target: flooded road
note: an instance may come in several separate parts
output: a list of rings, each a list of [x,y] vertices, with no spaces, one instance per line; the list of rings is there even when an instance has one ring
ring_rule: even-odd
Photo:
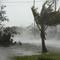
[[[8,57],[19,56],[32,55],[38,54],[37,53],[39,49],[38,47],[37,49],[37,46],[25,44],[21,46],[17,46],[7,47],[0,47],[0,60],[8,60],[10,58]]]
[[[39,54],[41,51],[41,42],[37,41],[38,42],[34,41],[34,42],[27,43],[29,42],[26,43],[26,41],[23,45],[19,46],[21,45],[17,45],[10,47],[0,47],[0,60],[8,60],[8,57],[16,56],[20,56],[31,55]],[[60,53],[60,41],[53,40],[49,40],[47,41],[46,39],[46,45],[48,49],[48,50],[57,52],[58,50]]]

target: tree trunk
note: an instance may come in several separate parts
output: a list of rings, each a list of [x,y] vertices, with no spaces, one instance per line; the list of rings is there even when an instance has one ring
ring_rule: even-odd
[[[47,51],[46,44],[45,46],[45,41],[42,36],[41,40],[42,38],[42,53],[46,53]]]
[[[41,33],[39,34],[41,34],[42,46],[42,53],[46,53],[47,51],[47,49],[45,43],[46,38],[45,35],[44,27],[42,25],[41,27]]]

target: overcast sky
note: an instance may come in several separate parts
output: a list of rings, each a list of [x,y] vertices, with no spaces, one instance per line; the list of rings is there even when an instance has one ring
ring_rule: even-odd
[[[9,19],[9,22],[5,25],[10,26],[27,26],[33,23],[34,19],[31,11],[31,8],[33,4],[33,0],[1,0],[8,3],[3,3],[5,4],[4,5],[6,4],[6,8],[5,9],[7,13],[8,14],[6,14]],[[45,0],[38,0],[39,1],[41,2],[36,2],[36,7],[40,8],[37,10],[41,10],[41,7]],[[29,1],[31,2],[28,2]],[[36,1],[37,1],[37,0],[36,0]]]

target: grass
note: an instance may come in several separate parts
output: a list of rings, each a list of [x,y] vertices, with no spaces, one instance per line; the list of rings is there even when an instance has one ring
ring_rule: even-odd
[[[60,60],[60,54],[58,53],[51,53],[47,54],[44,54],[38,55],[26,56],[16,56],[11,58],[11,60]]]

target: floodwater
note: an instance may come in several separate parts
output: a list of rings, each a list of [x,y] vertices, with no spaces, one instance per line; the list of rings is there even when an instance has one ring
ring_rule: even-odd
[[[35,54],[39,54],[41,52],[41,40],[23,40],[23,41],[21,41],[24,44],[20,46],[20,45],[11,46],[11,47],[0,47],[0,60],[8,60],[9,59],[9,57],[13,57],[13,56],[35,55]],[[45,42],[46,42],[46,45],[49,51],[50,50],[50,51],[55,51],[56,52],[58,51],[60,52],[60,41],[59,40],[52,39],[52,40],[46,40]],[[24,41],[25,41],[25,42]]]
[[[37,54],[38,50],[41,50],[36,46],[34,45],[24,44],[21,46],[17,45],[10,47],[0,47],[0,60],[8,60],[10,58],[8,57],[19,56],[32,55],[33,55]]]

